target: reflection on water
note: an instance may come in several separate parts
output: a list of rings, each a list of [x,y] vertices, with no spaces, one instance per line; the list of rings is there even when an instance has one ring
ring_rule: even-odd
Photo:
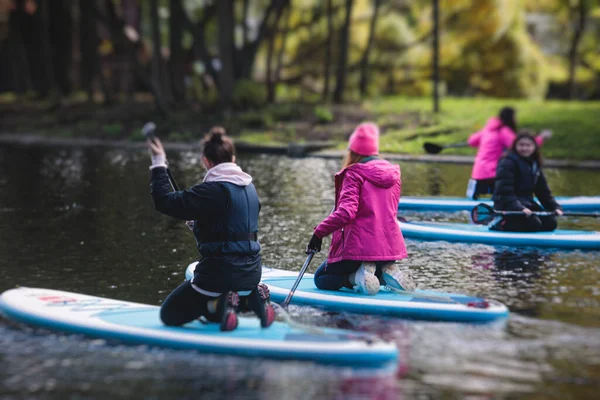
[[[410,257],[401,264],[412,270],[421,287],[487,296],[507,304],[513,313],[506,323],[483,326],[425,322],[331,313],[304,307],[290,307],[292,316],[301,322],[373,332],[398,344],[401,360],[396,374],[371,375],[305,363],[252,360],[128,346],[37,330],[4,321],[0,322],[0,397],[189,398],[202,394],[235,398],[412,398],[416,397],[531,398],[594,398],[600,379],[600,252],[557,251],[407,240]],[[148,181],[148,161],[145,152],[92,149],[58,149],[4,147],[0,149],[0,269],[3,274],[0,291],[19,285],[48,287],[157,305],[184,277],[184,267],[196,258],[194,240],[183,223],[161,216],[152,209]],[[262,203],[260,235],[266,265],[298,271],[305,257],[303,250],[314,227],[333,207],[333,176],[341,161],[312,158],[298,159],[260,155],[240,155],[240,163],[254,178]],[[403,195],[463,195],[470,170],[468,166],[402,163]],[[600,184],[600,174],[591,171],[547,170],[551,186],[557,195],[594,195]],[[181,187],[201,181],[202,176],[197,153],[170,154],[172,169]],[[468,213],[404,213],[408,219],[467,222]],[[600,230],[599,221],[563,220],[560,226]],[[318,254],[310,268],[313,273],[325,254]]]

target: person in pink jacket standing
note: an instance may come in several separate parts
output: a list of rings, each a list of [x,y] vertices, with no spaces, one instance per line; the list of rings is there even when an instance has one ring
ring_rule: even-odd
[[[349,140],[349,148],[342,169],[335,176],[335,207],[333,212],[315,228],[314,233],[307,247],[307,251],[320,251],[323,237],[333,234],[327,260],[318,269],[314,277],[315,285],[320,289],[326,290],[353,289],[357,292],[370,295],[376,294],[382,284],[395,291],[414,290],[415,286],[409,273],[401,270],[394,262],[407,257],[406,247],[397,220],[397,208],[401,191],[401,175],[399,166],[378,158],[379,138],[379,128],[374,123],[364,123],[356,127]]]
[[[476,200],[481,195],[493,193],[497,165],[505,150],[509,149],[512,145],[516,137],[517,129],[515,110],[510,107],[505,107],[500,110],[499,116],[490,118],[483,129],[471,135],[468,140],[469,145],[478,149],[473,168],[471,178],[469,181],[466,196]],[[552,136],[551,130],[543,130],[535,139],[538,146],[542,146],[543,140]]]

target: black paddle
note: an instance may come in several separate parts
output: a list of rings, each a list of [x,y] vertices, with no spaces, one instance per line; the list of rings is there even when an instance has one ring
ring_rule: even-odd
[[[156,136],[155,132],[156,130],[156,125],[152,122],[148,122],[142,127],[141,131],[145,138],[153,141]],[[179,191],[179,188],[169,168],[167,168],[167,173],[169,181],[174,192],[175,191]]]
[[[493,221],[496,216],[511,215],[525,215],[524,211],[503,211],[495,210],[490,206],[481,202],[471,210],[471,218],[474,223],[480,225],[486,225]],[[600,217],[600,213],[563,212],[562,216],[596,217]],[[536,211],[531,214],[543,216],[557,215],[554,211]]]
[[[465,147],[469,146],[468,143],[464,142],[452,144],[444,145],[439,145],[432,143],[426,142],[423,146],[424,150],[429,154],[436,154],[440,153],[443,149],[450,148],[454,148]]]
[[[282,304],[283,308],[286,310],[294,294],[295,290],[296,290],[312,259],[315,253],[315,250],[309,250],[308,255],[290,292]]]

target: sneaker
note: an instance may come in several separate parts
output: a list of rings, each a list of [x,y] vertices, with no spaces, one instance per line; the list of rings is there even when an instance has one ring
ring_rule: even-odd
[[[377,294],[380,288],[380,284],[379,280],[375,275],[376,267],[376,263],[363,262],[357,270],[355,274],[355,285],[353,288],[355,292],[369,295],[373,295]]]
[[[217,307],[217,313],[220,317],[220,331],[232,331],[237,328],[238,322],[237,312],[239,304],[239,296],[237,292],[230,291],[222,295],[219,299]]]
[[[396,264],[393,264],[382,267],[382,276],[388,289],[396,292],[413,291],[416,289],[416,285],[414,282],[410,272],[408,271],[402,271]]]
[[[254,312],[259,319],[263,328],[269,327],[275,321],[275,311],[273,306],[270,301],[270,293],[266,284],[259,283],[256,289],[251,292],[247,299],[247,304],[249,309]]]

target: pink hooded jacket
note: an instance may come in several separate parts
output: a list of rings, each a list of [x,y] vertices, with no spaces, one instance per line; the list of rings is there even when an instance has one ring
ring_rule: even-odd
[[[498,117],[491,117],[483,129],[471,135],[467,141],[470,146],[479,148],[475,160],[471,177],[476,180],[494,179],[496,175],[496,167],[504,151],[511,147],[517,135],[508,127],[503,125],[501,121]],[[541,146],[544,139],[536,135],[535,139],[538,146]]]
[[[333,232],[328,258],[328,264],[344,260],[377,261],[400,260],[407,256],[404,240],[397,221],[397,210],[401,190],[400,167],[383,160],[373,160],[366,163],[354,164],[342,170],[335,175],[336,205],[335,210],[314,229],[315,236],[322,238]]]

